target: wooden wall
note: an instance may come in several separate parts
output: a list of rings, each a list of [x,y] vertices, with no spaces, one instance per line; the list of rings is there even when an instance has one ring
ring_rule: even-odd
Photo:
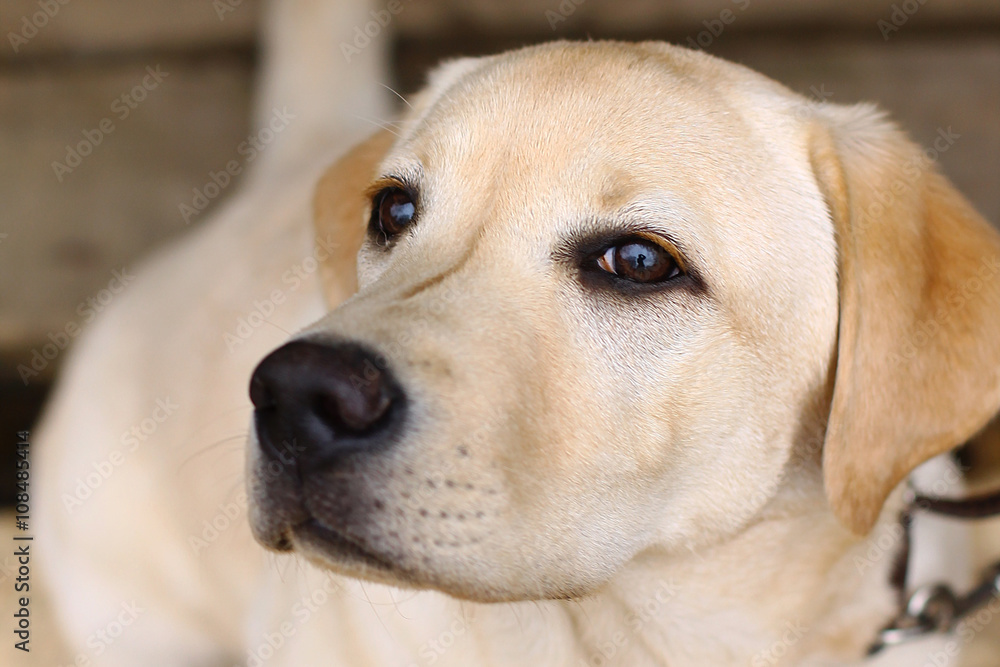
[[[12,391],[25,387],[17,370],[46,345],[63,343],[67,326],[81,321],[81,309],[111,283],[115,269],[134,266],[138,257],[205,218],[204,212],[187,221],[181,210],[208,181],[209,172],[223,167],[249,132],[249,111],[257,62],[256,31],[262,8],[258,0],[7,0],[0,4],[0,289],[0,381]],[[654,0],[402,0],[402,11],[391,21],[396,83],[404,92],[418,88],[426,69],[448,55],[481,53],[556,38],[658,38],[691,45],[750,65],[801,91],[837,102],[872,100],[883,105],[926,146],[943,131],[957,137],[939,157],[942,167],[994,223],[1000,221],[1000,7],[996,0],[688,0],[669,2]],[[44,385],[58,367],[61,351],[28,382]],[[230,185],[212,202],[213,206],[235,188]],[[72,157],[81,144],[90,155]]]

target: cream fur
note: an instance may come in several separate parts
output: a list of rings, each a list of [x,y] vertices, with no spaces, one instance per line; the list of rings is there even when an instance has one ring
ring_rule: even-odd
[[[212,225],[148,263],[133,288],[80,344],[38,439],[46,498],[46,568],[70,643],[81,647],[98,620],[132,598],[148,611],[100,659],[107,665],[194,665],[246,659],[282,638],[267,665],[606,665],[690,667],[737,665],[918,665],[946,641],[936,637],[864,663],[863,650],[896,609],[888,581],[891,553],[868,557],[899,510],[899,492],[872,510],[882,518],[856,535],[864,511],[831,507],[822,464],[826,421],[835,386],[841,313],[835,192],[815,169],[816,127],[841,137],[849,116],[854,130],[903,143],[874,112],[817,107],[745,68],[662,44],[557,43],[449,66],[433,79],[391,145],[350,154],[317,192],[317,238],[342,245],[320,259],[342,262],[351,242],[361,243],[366,204],[354,184],[396,171],[421,172],[422,210],[418,225],[388,254],[365,241],[358,256],[358,294],[338,266],[312,272],[293,289],[284,277],[314,252],[305,203],[312,182],[292,178],[256,197],[247,192]],[[359,500],[377,497],[402,515],[368,524],[367,546],[399,553],[407,574],[366,571],[331,552],[306,550],[309,566],[298,556],[265,557],[241,521],[196,553],[190,541],[233,500],[243,464],[238,446],[208,446],[244,430],[250,412],[244,389],[254,362],[286,338],[285,330],[316,338],[347,337],[378,347],[417,400],[420,428],[355,482]],[[554,249],[574,232],[600,230],[626,219],[674,237],[706,286],[639,298],[587,291]],[[60,498],[164,395],[183,406],[80,507],[68,513]],[[223,333],[275,288],[287,297],[269,321],[229,353]],[[483,512],[481,523],[421,520],[417,510]],[[418,480],[450,479],[461,484],[420,492],[396,470],[414,468]],[[260,483],[252,483],[251,521],[270,521]],[[249,474],[261,476],[251,433]],[[326,570],[382,580],[366,584]],[[463,442],[475,450],[469,458],[455,454]]]

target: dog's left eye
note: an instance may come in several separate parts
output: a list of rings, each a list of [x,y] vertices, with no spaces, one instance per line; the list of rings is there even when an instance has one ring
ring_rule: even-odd
[[[416,212],[416,206],[412,196],[406,191],[397,187],[392,187],[381,190],[374,198],[372,216],[373,225],[387,240],[399,235],[412,221]]]
[[[666,249],[644,238],[636,237],[623,240],[606,248],[594,260],[599,269],[623,279],[639,283],[653,283],[666,281],[678,276],[682,273],[677,261]]]

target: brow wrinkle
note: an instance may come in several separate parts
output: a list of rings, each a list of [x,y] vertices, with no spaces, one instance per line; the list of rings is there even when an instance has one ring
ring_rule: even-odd
[[[447,278],[460,270],[468,263],[473,253],[474,247],[470,247],[457,263],[445,271],[423,281],[409,289],[400,296],[401,300],[409,299],[419,293],[442,282]]]

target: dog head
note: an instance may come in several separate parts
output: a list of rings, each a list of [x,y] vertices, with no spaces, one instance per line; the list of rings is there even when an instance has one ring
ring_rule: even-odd
[[[250,386],[256,410],[249,462],[253,531],[267,547],[292,549],[347,574],[485,601],[571,597],[591,591],[645,549],[686,550],[730,537],[758,516],[774,494],[793,455],[812,462],[834,513],[857,534],[870,530],[888,493],[914,466],[968,438],[1000,404],[1000,338],[992,333],[1000,308],[997,236],[902,135],[870,108],[812,104],[757,74],[706,55],[660,44],[559,43],[443,66],[415,103],[397,136],[383,132],[350,153],[323,177],[315,197],[320,234],[336,234],[346,252],[323,267],[330,299],[357,284],[356,294],[260,363]]]

